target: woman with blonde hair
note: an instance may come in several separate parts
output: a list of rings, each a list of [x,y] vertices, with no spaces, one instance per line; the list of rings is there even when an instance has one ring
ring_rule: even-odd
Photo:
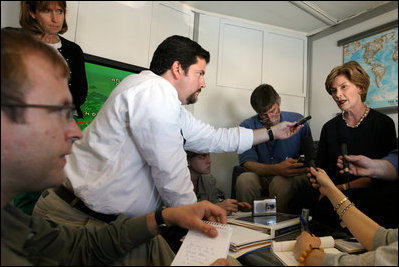
[[[336,164],[337,158],[345,153],[363,155],[373,159],[380,159],[397,147],[396,131],[394,121],[388,116],[367,106],[366,98],[370,82],[370,78],[366,71],[355,61],[351,61],[333,69],[327,77],[325,83],[325,89],[331,95],[341,112],[336,116],[324,124],[321,132],[317,156],[316,165],[325,170],[334,183],[340,190],[344,191],[363,212],[378,223],[386,227],[397,227],[398,223],[397,215],[389,216],[395,208],[398,192],[397,181],[385,181],[372,179],[366,176],[353,175],[349,173],[341,173]],[[313,217],[318,221],[339,227],[338,217],[325,197],[321,194]],[[378,200],[383,198],[391,205],[381,205]]]

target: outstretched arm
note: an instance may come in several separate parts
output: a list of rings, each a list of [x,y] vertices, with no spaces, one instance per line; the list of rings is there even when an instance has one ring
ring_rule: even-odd
[[[359,210],[353,205],[349,206],[351,202],[350,203],[350,199],[345,200],[345,196],[334,184],[324,170],[320,169],[317,170],[313,168],[310,168],[312,175],[317,178],[310,178],[313,187],[319,189],[321,193],[328,197],[333,207],[337,208],[337,212],[341,217],[342,221],[358,241],[368,250],[372,250],[372,245],[373,239],[377,230],[380,226],[375,222]]]
[[[280,123],[271,127],[271,129],[273,133],[274,139],[285,139],[290,137],[298,132],[303,126],[304,125],[302,125],[295,127],[296,122],[289,122],[283,121],[285,122],[280,122]],[[262,129],[257,129],[253,130],[254,134],[253,146],[254,145],[256,145],[260,143],[266,142],[270,140],[270,138],[266,128],[260,128]]]
[[[349,172],[356,176],[366,176],[379,179],[390,180],[395,180],[398,178],[398,174],[395,168],[388,160],[382,159],[371,159],[365,156],[361,155],[345,155],[345,159],[349,162]],[[343,159],[340,155],[337,161],[337,165],[339,168],[343,168]],[[343,173],[343,169],[339,172]]]

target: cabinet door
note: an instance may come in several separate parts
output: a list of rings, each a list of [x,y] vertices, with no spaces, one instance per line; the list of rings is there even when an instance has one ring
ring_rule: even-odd
[[[155,50],[160,43],[165,39],[170,36],[175,35],[179,35],[187,37],[192,39],[193,35],[194,13],[188,8],[180,4],[168,2],[153,2],[153,10],[151,32],[151,36],[149,58],[150,63]]]
[[[227,20],[221,20],[220,25],[219,52],[218,58],[217,83],[218,86],[222,86],[252,90],[261,83],[262,74],[263,30],[254,26],[248,25]]]
[[[144,67],[149,67],[148,57],[152,8],[152,3],[148,1],[80,1],[79,5],[76,35],[76,41],[82,48],[84,52],[90,54]]]
[[[271,84],[280,94],[285,94],[304,97],[306,96],[306,57],[307,53],[306,46],[306,37],[302,36],[287,35],[287,34],[275,32],[269,32],[265,36],[264,61],[263,78],[263,82]]]

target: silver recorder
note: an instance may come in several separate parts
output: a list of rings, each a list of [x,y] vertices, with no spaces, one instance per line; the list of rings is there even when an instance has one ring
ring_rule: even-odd
[[[267,198],[265,199],[255,199],[253,202],[253,207],[252,216],[258,216],[275,215],[277,211],[276,203],[276,199],[274,198]]]

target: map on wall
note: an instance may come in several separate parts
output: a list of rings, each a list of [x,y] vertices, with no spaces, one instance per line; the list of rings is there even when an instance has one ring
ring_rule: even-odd
[[[356,61],[366,70],[370,77],[370,85],[365,104],[373,108],[377,108],[398,107],[398,27],[346,44],[343,48],[344,58],[344,63],[350,61]]]

